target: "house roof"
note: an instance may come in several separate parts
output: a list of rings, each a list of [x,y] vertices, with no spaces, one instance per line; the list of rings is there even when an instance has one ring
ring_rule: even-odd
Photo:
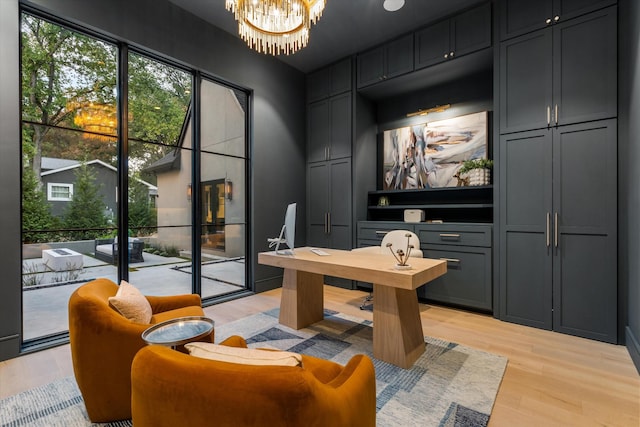
[[[55,158],[47,157],[41,157],[41,168],[42,172],[59,169],[66,168],[80,164],[80,162],[76,160],[64,159]]]
[[[62,159],[42,157],[41,168],[42,169],[41,176],[47,176],[78,168],[83,164],[76,160]],[[102,161],[97,159],[86,162],[87,165],[99,165],[111,170],[115,173],[117,172],[117,168]],[[136,178],[136,180],[149,188],[151,194],[157,194],[157,186],[143,180]],[[45,171],[44,163],[48,166],[57,165],[61,167]]]

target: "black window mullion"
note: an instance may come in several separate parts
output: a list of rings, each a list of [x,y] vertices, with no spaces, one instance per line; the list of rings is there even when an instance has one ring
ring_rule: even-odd
[[[129,52],[127,44],[119,43],[118,48],[117,92],[118,144],[118,176],[117,180],[118,184],[117,198],[118,234],[119,238],[117,244],[119,259],[117,265],[119,280],[129,280],[128,269],[129,258],[128,235],[128,157],[129,150],[128,147],[128,56]]]

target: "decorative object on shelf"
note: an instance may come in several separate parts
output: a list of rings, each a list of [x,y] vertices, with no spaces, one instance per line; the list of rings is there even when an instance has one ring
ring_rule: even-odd
[[[458,171],[457,175],[459,180],[462,180],[467,186],[477,186],[488,185],[490,182],[490,171],[493,166],[493,160],[487,159],[474,159],[465,161]]]
[[[465,160],[482,159],[487,157],[487,133],[488,112],[484,111],[438,121],[420,124],[384,131],[382,141],[382,156],[381,173],[383,190],[454,187],[459,185],[459,177],[455,176]]]
[[[289,55],[303,48],[308,44],[310,27],[318,21],[322,14],[326,0],[226,0],[225,5],[227,10],[231,11],[238,22],[238,31],[241,38],[252,48],[262,53],[268,53],[274,55],[284,54]]]
[[[396,260],[397,262],[394,268],[400,270],[408,270],[412,268],[407,262],[408,258],[410,257],[411,251],[414,247],[410,242],[411,235],[412,234],[408,233],[404,235],[407,239],[407,244],[406,251],[404,251],[400,248],[394,252],[392,243],[387,243],[386,246],[390,251]]]
[[[390,205],[389,198],[386,196],[380,196],[378,200],[378,206],[388,206]]]

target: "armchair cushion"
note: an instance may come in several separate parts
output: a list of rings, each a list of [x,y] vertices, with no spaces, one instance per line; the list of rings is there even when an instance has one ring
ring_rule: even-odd
[[[302,366],[302,356],[296,353],[284,351],[274,351],[259,349],[236,347],[207,343],[195,342],[186,344],[185,347],[188,350],[190,355],[211,360],[248,365]]]
[[[122,279],[116,295],[108,298],[109,303],[122,315],[126,318],[136,323],[149,324],[152,316],[152,307],[147,299],[137,288],[126,281]]]

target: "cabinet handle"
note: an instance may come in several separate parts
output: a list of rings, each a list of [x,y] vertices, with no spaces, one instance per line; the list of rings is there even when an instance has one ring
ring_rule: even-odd
[[[557,127],[558,123],[558,118],[559,120],[558,115],[559,110],[558,108],[558,104],[555,104],[555,123]]]
[[[445,53],[444,56],[445,59],[447,59],[449,55],[448,53]]]
[[[325,211],[324,220],[324,230],[325,234],[328,234],[328,224],[327,217],[328,213],[326,212]]]
[[[329,211],[327,214],[328,222],[327,220],[328,228],[328,234],[331,234],[331,214]]]
[[[554,18],[554,22],[558,22],[560,18],[557,14]]]
[[[449,54],[449,55],[452,59],[454,55],[454,53],[452,50]]]
[[[546,217],[546,234],[545,232],[546,239],[546,243],[547,249],[550,245],[550,212],[547,212]]]
[[[549,128],[551,121],[551,107],[549,106],[547,106],[547,124]]]
[[[460,263],[460,259],[448,258],[440,258],[440,260],[444,260],[448,262],[456,263]]]
[[[554,217],[554,242],[555,248],[558,248],[558,214],[559,213],[555,212]]]
[[[458,239],[460,238],[460,234],[446,233],[442,233],[438,235],[442,238],[454,238]]]
[[[551,18],[547,18],[545,21],[546,24],[549,25],[553,22],[552,21]]]
[[[385,231],[377,230],[375,232],[377,236],[382,236],[386,235],[389,231]]]

